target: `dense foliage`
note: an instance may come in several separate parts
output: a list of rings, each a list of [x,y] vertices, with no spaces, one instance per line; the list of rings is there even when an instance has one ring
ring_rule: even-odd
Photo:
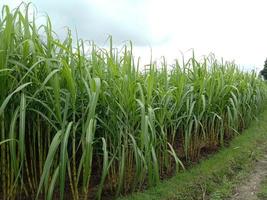
[[[0,170],[0,195],[5,199],[13,199],[19,197],[52,199],[54,194],[63,199],[67,195],[73,199],[85,199],[95,196],[100,199],[104,191],[117,195],[157,184],[161,178],[183,167],[181,160],[196,160],[203,149],[213,149],[223,145],[224,141],[244,129],[259,111],[265,100],[266,85],[254,73],[241,72],[234,63],[220,62],[211,56],[198,61],[193,57],[186,62],[181,63],[177,62],[169,67],[164,60],[158,67],[152,62],[147,70],[140,70],[139,64],[134,62],[131,44],[125,45],[121,51],[113,47],[111,38],[109,50],[96,47],[94,43],[73,39],[69,31],[64,41],[60,41],[53,31],[49,17],[46,24],[39,25],[34,21],[35,16],[29,17],[27,4],[24,10],[18,9],[11,12],[7,6],[3,7],[0,23]]]
[[[260,72],[261,75],[263,76],[264,80],[267,80],[267,58],[264,63],[264,67]]]

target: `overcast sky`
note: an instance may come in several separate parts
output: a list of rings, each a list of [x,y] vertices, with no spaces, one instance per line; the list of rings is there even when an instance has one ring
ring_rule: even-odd
[[[40,15],[47,13],[50,17],[54,25],[55,30],[62,36],[67,26],[74,30],[76,28],[80,37],[84,39],[96,41],[99,45],[103,45],[107,39],[108,35],[112,35],[117,45],[127,40],[132,40],[135,48],[136,55],[141,56],[143,60],[149,59],[150,51],[150,47],[152,47],[153,57],[166,56],[170,64],[174,58],[180,56],[180,51],[189,54],[188,50],[193,48],[198,56],[207,55],[212,52],[219,58],[222,57],[226,60],[235,60],[236,63],[247,69],[261,69],[267,54],[267,0],[158,0],[31,0],[38,9]],[[7,4],[13,7],[18,6],[21,0],[0,0],[0,4]]]

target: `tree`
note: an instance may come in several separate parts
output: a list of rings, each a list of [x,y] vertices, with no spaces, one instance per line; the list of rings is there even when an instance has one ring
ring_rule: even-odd
[[[264,64],[264,66],[263,70],[260,71],[260,74],[263,76],[264,80],[267,80],[267,57]]]

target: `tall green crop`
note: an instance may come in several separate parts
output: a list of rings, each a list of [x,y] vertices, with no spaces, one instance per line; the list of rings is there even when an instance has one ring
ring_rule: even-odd
[[[159,65],[151,62],[148,69],[144,71],[137,61],[136,65],[132,52],[132,44],[125,44],[121,50],[114,48],[111,36],[109,49],[98,48],[94,43],[73,38],[69,30],[64,40],[59,40],[53,30],[49,17],[45,24],[39,25],[35,22],[35,17],[28,14],[32,5],[24,5],[11,12],[8,6],[4,6],[0,18],[0,175],[1,179],[0,196],[7,200],[22,197],[33,199],[43,198],[50,199],[57,197],[64,200],[68,195],[75,199],[101,198],[104,192],[116,196],[157,184],[163,178],[184,168],[182,161],[199,159],[202,149],[215,149],[223,145],[225,141],[247,127],[266,101],[266,84],[257,78],[256,74],[240,71],[233,62],[220,62],[211,56],[198,60],[194,57],[181,64],[177,61],[170,67],[165,60]]]

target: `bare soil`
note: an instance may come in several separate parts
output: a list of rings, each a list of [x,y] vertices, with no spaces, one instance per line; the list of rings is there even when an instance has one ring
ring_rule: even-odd
[[[260,184],[267,176],[267,152],[261,159],[256,162],[255,167],[252,172],[244,182],[240,185],[235,188],[234,194],[232,198],[229,199],[231,200],[259,200],[258,196],[257,198],[257,192],[258,194],[260,188]]]

